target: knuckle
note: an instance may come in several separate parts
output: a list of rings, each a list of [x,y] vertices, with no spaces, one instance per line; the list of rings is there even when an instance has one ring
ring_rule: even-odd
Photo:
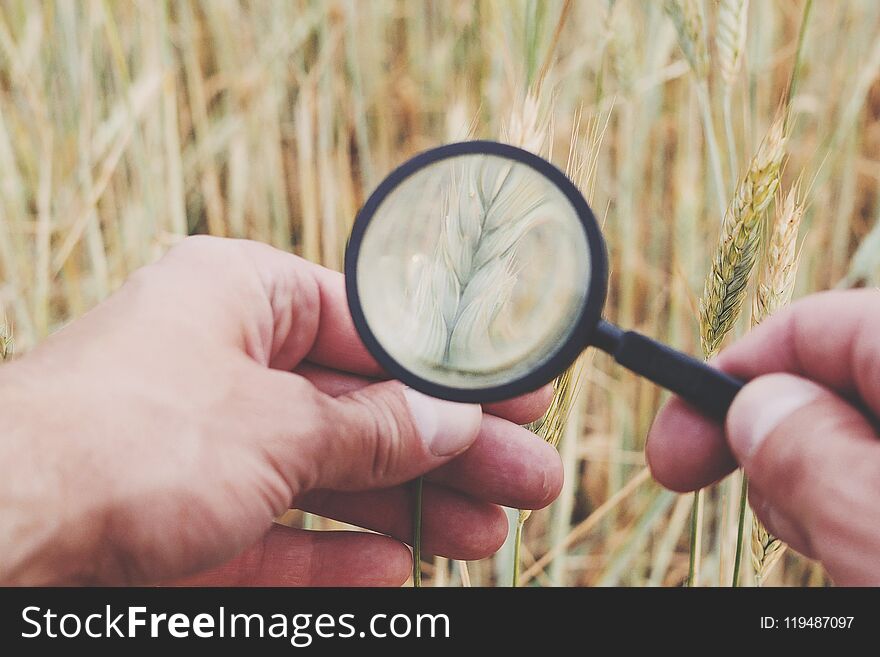
[[[405,436],[393,405],[388,394],[370,394],[358,391],[350,395],[351,400],[360,406],[362,411],[359,415],[361,419],[360,436],[362,453],[367,455],[368,461],[367,471],[371,481],[381,481],[398,468],[405,455]]]

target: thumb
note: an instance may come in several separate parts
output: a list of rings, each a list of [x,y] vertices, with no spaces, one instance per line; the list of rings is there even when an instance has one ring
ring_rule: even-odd
[[[355,490],[391,486],[414,478],[441,465],[464,451],[475,441],[481,425],[482,411],[479,405],[457,403],[433,398],[411,389],[395,381],[374,384],[330,400],[322,416],[321,436],[315,443],[314,465],[319,478],[315,486],[344,490]]]
[[[789,374],[773,374],[758,378],[747,384],[731,406],[726,422],[727,437],[734,454],[749,478],[751,499],[756,513],[772,532],[806,555],[820,559],[838,584],[879,583],[875,557],[880,551],[880,506],[876,502],[880,494],[880,443],[870,421],[852,405],[828,389],[812,382]]]

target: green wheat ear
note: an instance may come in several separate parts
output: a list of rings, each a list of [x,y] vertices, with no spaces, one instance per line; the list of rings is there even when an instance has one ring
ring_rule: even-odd
[[[745,298],[747,285],[758,256],[765,212],[779,187],[779,177],[785,153],[785,138],[783,132],[783,120],[781,116],[774,123],[751,162],[748,171],[739,184],[736,193],[725,214],[719,241],[700,301],[700,325],[703,350],[706,357],[711,357],[718,351],[724,338],[731,329],[739,316]]]

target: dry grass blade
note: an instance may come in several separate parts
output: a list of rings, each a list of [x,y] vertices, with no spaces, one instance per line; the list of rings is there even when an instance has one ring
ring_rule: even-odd
[[[524,572],[519,579],[519,585],[525,584],[540,573],[550,562],[586,536],[594,529],[603,518],[643,483],[651,478],[649,468],[644,468],[635,475],[620,489],[598,507],[586,518],[571,530],[561,542],[555,545]]]
[[[720,238],[700,303],[700,319],[701,339],[704,353],[708,358],[714,355],[739,316],[750,276],[758,255],[764,214],[779,186],[779,177],[785,153],[785,138],[783,134],[783,121],[780,116],[774,123],[759,148],[737,190],[724,218]]]

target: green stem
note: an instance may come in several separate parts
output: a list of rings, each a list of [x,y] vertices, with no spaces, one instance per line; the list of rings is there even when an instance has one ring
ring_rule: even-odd
[[[747,504],[748,490],[748,479],[743,472],[740,497],[738,527],[737,532],[737,538],[732,583],[732,587],[739,587],[740,565],[741,561],[745,520]]]
[[[796,51],[786,100],[785,113],[785,117],[786,129],[790,113],[790,106],[796,90],[800,69],[803,43],[807,25],[812,6],[812,0],[806,0],[803,11],[802,20],[799,30]]]
[[[697,93],[710,164],[719,212],[719,222],[723,220],[726,209],[725,189],[719,148],[715,133],[714,124],[712,117],[708,86],[703,80],[697,83]]]
[[[736,145],[732,122],[731,101],[731,94],[726,93],[723,102],[723,118],[726,136],[730,178],[736,183],[738,179],[738,165],[736,153]]]
[[[694,495],[691,518],[691,526],[690,549],[689,570],[687,584],[688,587],[695,587],[698,574],[698,561],[701,539],[700,535],[702,490],[697,490]]]
[[[415,483],[415,494],[413,518],[413,587],[421,587],[421,552],[422,518],[422,507],[423,477],[419,477]]]
[[[511,587],[518,587],[518,583],[520,575],[520,553],[524,523],[521,512],[517,520],[514,538],[514,548]]]

